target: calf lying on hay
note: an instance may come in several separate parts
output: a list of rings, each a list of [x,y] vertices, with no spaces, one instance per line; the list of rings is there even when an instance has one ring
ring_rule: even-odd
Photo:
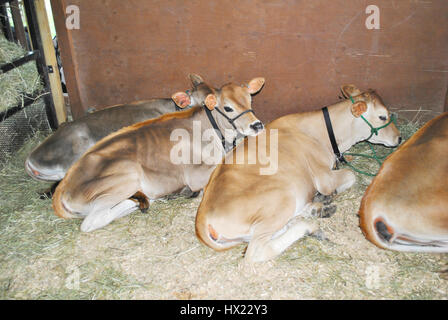
[[[362,201],[360,211],[360,225],[369,240],[381,248],[401,251],[432,252],[448,252],[448,111],[430,121],[418,131],[402,146],[383,163],[380,171],[367,190]]]
[[[319,226],[328,237],[328,242],[307,237],[293,245],[274,261],[256,266],[257,276],[237,272],[244,248],[240,246],[223,253],[215,253],[199,243],[194,233],[195,214],[201,199],[187,199],[180,197],[168,201],[162,200],[153,203],[146,214],[134,214],[91,234],[79,232],[80,220],[64,220],[54,216],[50,199],[38,200],[38,191],[45,186],[26,175],[23,165],[27,154],[42,140],[42,136],[31,141],[0,169],[0,279],[0,299],[7,299],[379,299],[446,299],[448,295],[447,285],[440,270],[446,267],[446,255],[393,252],[379,249],[366,240],[358,226],[357,212],[364,191],[373,178],[356,173],[356,183],[351,189],[336,196],[332,202],[339,208],[330,219],[318,219]],[[364,158],[357,158],[352,161],[354,166],[368,172],[377,172],[377,164]],[[407,123],[400,119],[398,123],[404,140],[420,127],[415,123]],[[369,147],[363,143],[350,148],[351,152],[370,153]],[[375,146],[376,153],[383,155],[389,152],[385,147]]]
[[[359,141],[366,140],[392,147],[397,146],[401,141],[400,133],[392,122],[388,109],[373,90],[362,92],[353,85],[346,85],[342,90],[350,98],[317,111],[291,114],[278,118],[267,125],[265,131],[258,136],[252,144],[260,156],[260,149],[273,150],[278,153],[278,169],[270,175],[263,175],[261,169],[266,166],[259,155],[257,163],[251,164],[249,156],[251,142],[247,139],[237,147],[236,152],[240,151],[246,155],[243,163],[221,164],[217,166],[204,190],[203,200],[198,210],[196,222],[196,233],[202,242],[217,251],[226,250],[242,243],[248,243],[245,259],[249,264],[274,258],[303,236],[316,233],[319,227],[308,219],[312,211],[320,209],[312,200],[316,192],[328,197],[335,193],[341,193],[353,186],[356,180],[352,171],[348,169],[332,170],[336,161],[335,153],[344,152]],[[263,146],[267,136],[272,136],[278,134],[278,141],[272,138]],[[339,145],[331,147],[329,136]],[[327,121],[330,117],[333,124],[331,131]],[[232,158],[234,154],[227,154],[226,159]]]

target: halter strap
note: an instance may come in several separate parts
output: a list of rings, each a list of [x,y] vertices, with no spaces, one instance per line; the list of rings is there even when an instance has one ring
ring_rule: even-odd
[[[365,117],[361,115],[361,117],[367,124],[370,128],[371,129],[371,133],[369,137],[366,139],[364,140],[369,140],[374,134],[377,135],[378,135],[379,130],[380,130],[388,126],[393,122],[396,124],[396,119],[395,114],[392,114],[391,113],[389,122],[382,126],[378,127],[374,127],[370,124],[368,120],[364,118]]]
[[[226,119],[233,127],[237,132],[237,134],[234,138],[231,146],[226,148],[226,141],[224,136],[212,114],[212,111],[210,110],[206,107],[204,107],[208,118],[212,126],[217,133],[219,138],[221,139],[222,146],[226,153],[232,149],[236,147],[236,142],[238,138],[242,136],[244,137],[244,135],[240,134],[236,127],[234,123],[237,119],[246,114],[250,112],[254,113],[253,109],[249,109],[241,113],[235,117],[234,118],[230,118],[219,109],[220,108],[215,107],[214,110],[217,110],[219,114],[226,118]]]
[[[379,130],[380,130],[388,126],[393,122],[396,124],[396,119],[395,114],[392,114],[391,113],[389,122],[379,127],[373,127],[373,125],[362,115],[360,116],[366,123],[370,128],[371,129],[371,133],[369,137],[366,139],[364,140],[368,140],[374,135],[378,135]],[[355,103],[355,102],[352,96],[349,96],[350,99],[353,104]]]
[[[331,121],[327,107],[323,107],[322,110],[324,117],[327,130],[333,151],[337,159],[341,163],[347,163],[343,155],[340,151],[337,144],[332,126]],[[367,141],[374,135],[378,135],[378,131],[388,126],[392,123],[396,124],[396,119],[395,114],[391,114],[389,122],[379,127],[374,127],[362,114],[361,117],[366,123],[370,127],[371,131],[370,136],[363,140]],[[353,105],[355,102],[352,96],[348,96]]]
[[[229,123],[233,126],[235,130],[237,130],[236,126],[234,124],[235,121],[239,118],[247,113],[251,112],[253,113],[255,112],[251,109],[249,109],[241,113],[235,117],[233,118],[228,117],[225,113],[222,112],[219,108],[215,107],[214,109],[224,117],[228,120]]]
[[[339,149],[336,141],[331,121],[327,107],[323,107],[322,110],[325,121],[326,126],[328,135],[330,140],[333,151],[336,157],[338,162],[342,163],[346,163],[347,162],[342,154]]]

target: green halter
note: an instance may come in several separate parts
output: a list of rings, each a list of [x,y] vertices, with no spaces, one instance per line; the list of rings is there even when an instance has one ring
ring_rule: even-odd
[[[396,117],[395,114],[392,114],[391,113],[389,122],[379,127],[374,127],[362,114],[361,117],[367,124],[370,128],[371,129],[371,133],[369,137],[366,139],[364,140],[368,141],[373,135],[378,135],[379,130],[380,130],[388,126],[393,122],[396,126],[397,125],[396,121]],[[349,97],[352,103],[354,104],[355,102],[352,96]]]
[[[390,115],[390,121],[386,124],[382,126],[378,127],[373,127],[373,125],[369,123],[367,119],[365,119],[361,114],[361,117],[367,124],[370,128],[371,132],[370,136],[366,139],[364,141],[368,143],[373,155],[360,154],[356,153],[349,153],[347,152],[342,155],[358,156],[373,159],[379,164],[377,165],[381,166],[386,157],[390,155],[395,149],[395,148],[387,155],[382,157],[378,156],[374,149],[372,145],[368,140],[374,135],[378,135],[379,130],[383,129],[389,125],[393,122],[397,127],[396,117],[395,113]],[[350,163],[346,160],[345,164],[355,171],[361,174],[373,177],[377,175],[356,168]],[[354,99],[350,96],[349,98],[353,104],[355,103]]]

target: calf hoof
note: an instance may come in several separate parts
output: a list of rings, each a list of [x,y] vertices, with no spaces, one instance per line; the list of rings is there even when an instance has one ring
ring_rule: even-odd
[[[138,203],[139,208],[142,213],[147,213],[150,205],[148,199],[143,193],[139,192],[135,193],[130,199],[131,200],[137,203]]]
[[[200,192],[201,191],[195,191],[197,192],[192,192],[191,195],[190,195],[186,198],[195,198],[199,196]]]
[[[39,194],[39,199],[41,200],[52,199],[53,194],[54,193],[50,191],[52,190],[48,190],[46,191],[41,192],[37,193]]]
[[[188,199],[192,198],[196,198],[200,193],[200,191],[195,191],[197,192],[192,191],[187,185],[180,193],[180,195]]]
[[[311,214],[313,217],[322,218],[328,218],[332,216],[333,216],[337,209],[337,207],[336,205],[332,205],[330,206],[324,206],[322,207],[317,209],[313,208],[311,212]]]
[[[140,212],[144,214],[146,214],[148,211],[149,207],[145,207],[143,208],[139,205]]]
[[[39,199],[44,200],[48,199],[52,199],[53,195],[54,194],[57,187],[60,181],[59,181],[57,182],[56,182],[48,189],[42,192],[39,192]]]
[[[322,230],[318,230],[308,235],[319,240],[320,241],[329,241],[329,240],[326,236],[324,232]]]
[[[323,205],[328,205],[332,203],[333,201],[333,195],[335,194],[328,195],[324,195],[318,192],[317,192],[313,199],[313,202],[319,202],[325,204]]]
[[[438,272],[440,277],[441,278],[445,280],[448,280],[448,267],[447,267],[443,269]]]
[[[321,218],[328,218],[334,215],[337,209],[337,207],[336,205],[332,205],[330,206],[324,206],[321,212]]]

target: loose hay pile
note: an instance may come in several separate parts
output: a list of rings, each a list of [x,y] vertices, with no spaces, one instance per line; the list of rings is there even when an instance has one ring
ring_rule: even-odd
[[[362,195],[371,178],[358,175],[357,183],[352,189],[337,196],[333,201],[339,208],[332,218],[318,220],[329,241],[322,241],[308,237],[297,242],[275,260],[257,265],[254,272],[241,272],[239,266],[245,246],[240,246],[226,252],[217,253],[199,243],[194,233],[194,219],[200,199],[179,198],[154,202],[147,214],[137,212],[91,234],[80,233],[78,220],[64,220],[52,215],[51,200],[38,200],[37,190],[46,189],[43,184],[31,180],[24,171],[23,164],[26,155],[42,137],[34,139],[0,170],[0,298],[7,299],[28,298],[40,299],[298,299],[446,299],[448,295],[448,283],[441,278],[439,271],[446,267],[447,255],[400,253],[378,249],[364,238],[358,226],[357,212]],[[374,171],[378,168],[365,168],[366,164],[359,164],[364,169]]]
[[[43,86],[34,61],[31,61],[23,65],[0,75],[0,112],[4,111],[8,108],[18,105],[24,98],[24,94],[30,97],[33,93],[43,91]],[[24,56],[26,52],[21,46],[4,38],[4,36],[0,34],[0,64],[8,63]]]

